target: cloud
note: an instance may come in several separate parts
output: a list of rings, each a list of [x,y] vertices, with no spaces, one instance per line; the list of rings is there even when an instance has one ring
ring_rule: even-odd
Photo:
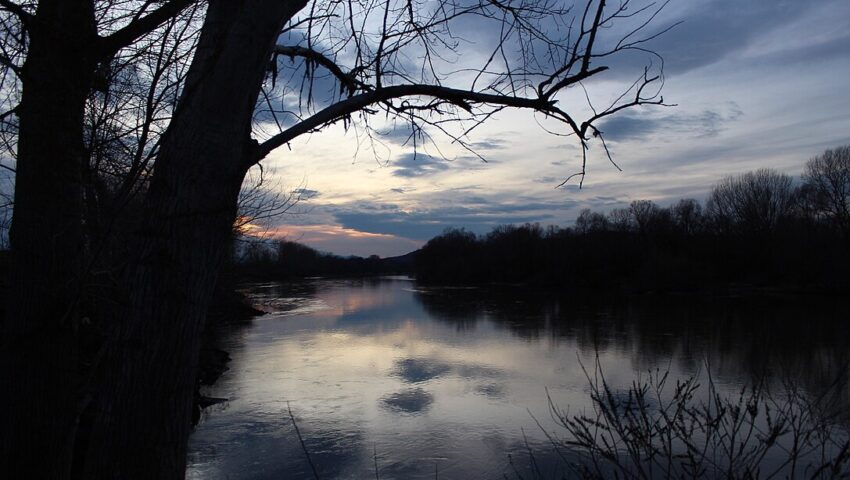
[[[304,200],[313,199],[320,196],[321,194],[319,191],[305,188],[300,188],[293,190],[294,194]]]
[[[752,1],[742,2],[738,0],[715,0],[713,1],[688,3],[684,11],[675,12],[676,20],[682,20],[683,24],[652,41],[650,47],[659,52],[665,59],[665,69],[668,74],[678,74],[712,64],[740,51],[760,37],[788,23],[790,19],[796,18],[815,8],[811,2],[803,2],[796,0],[783,0],[756,2]],[[657,28],[662,26],[659,21]],[[668,21],[675,20],[668,17]]]
[[[469,146],[474,150],[494,150],[506,148],[510,144],[506,140],[497,138],[487,138],[479,141],[474,142]]]
[[[439,159],[423,153],[409,153],[403,155],[392,162],[394,169],[392,174],[399,177],[410,178],[437,173],[448,169],[449,165],[445,160]]]
[[[412,239],[427,240],[451,227],[463,227],[478,233],[484,233],[498,225],[542,222],[554,218],[553,211],[577,206],[578,202],[571,201],[559,202],[535,202],[504,204],[489,202],[484,198],[474,197],[452,197],[454,205],[414,210],[405,210],[393,205],[385,205],[381,207],[359,205],[341,209],[334,214],[335,220],[345,228],[349,229],[377,234],[398,236]]]
[[[414,178],[436,174],[451,169],[475,170],[487,168],[488,164],[498,163],[490,160],[486,162],[474,156],[463,156],[450,160],[434,156],[421,152],[410,152],[400,156],[391,162],[392,174],[397,177],[408,178]]]
[[[413,143],[412,141],[414,133],[414,131],[408,123],[396,123],[386,131],[378,131],[378,137],[383,141],[397,145],[409,145]],[[417,143],[419,140],[417,137]]]
[[[734,102],[730,102],[721,109],[713,110],[708,109],[695,113],[675,113],[664,116],[651,116],[632,111],[609,117],[599,124],[599,129],[607,141],[617,142],[633,140],[644,140],[650,137],[662,134],[669,135],[675,133],[679,140],[682,135],[701,138],[715,137],[731,123],[735,121],[744,114]]]

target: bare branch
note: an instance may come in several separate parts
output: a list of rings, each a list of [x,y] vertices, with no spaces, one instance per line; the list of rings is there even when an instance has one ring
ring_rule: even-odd
[[[0,0],[0,9],[4,9],[17,16],[24,25],[28,25],[33,20],[33,16],[28,12],[21,6],[9,0]]]
[[[353,94],[358,89],[362,89],[368,86],[357,80],[355,76],[344,73],[340,67],[332,59],[313,49],[297,46],[287,46],[279,45],[274,48],[274,53],[278,55],[283,55],[291,58],[300,57],[318,64],[325,68],[345,87],[349,94]]]
[[[569,118],[566,114],[554,107],[554,102],[542,99],[526,98],[476,92],[424,84],[390,86],[353,96],[328,107],[290,128],[273,137],[259,145],[253,162],[259,161],[276,148],[285,144],[297,137],[340,119],[373,104],[403,97],[416,96],[426,96],[442,99],[467,111],[471,110],[471,103],[487,104],[535,110]]]
[[[185,8],[198,0],[170,0],[150,13],[142,17],[136,19],[124,27],[111,34],[106,37],[102,37],[99,42],[99,48],[101,56],[105,58],[109,58],[122,48],[127,46],[140,37],[152,31],[164,22],[173,17]]]

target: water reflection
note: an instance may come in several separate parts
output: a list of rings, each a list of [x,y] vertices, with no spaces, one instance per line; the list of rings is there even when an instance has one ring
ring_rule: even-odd
[[[404,390],[400,392],[387,395],[381,399],[383,405],[394,411],[413,414],[424,412],[432,404],[434,399],[432,394],[420,388],[413,388]]]
[[[525,441],[534,449],[537,463],[556,473],[562,466],[529,412],[549,431],[557,431],[548,414],[547,390],[557,404],[578,411],[588,406],[586,378],[580,362],[590,366],[598,356],[610,385],[623,392],[638,373],[654,367],[669,368],[673,375],[691,375],[709,362],[719,385],[731,391],[764,372],[788,376],[812,392],[821,391],[847,364],[850,333],[846,327],[846,305],[836,300],[789,298],[741,299],[707,299],[678,297],[620,299],[559,296],[509,287],[493,289],[423,289],[405,280],[376,281],[316,281],[296,287],[270,284],[253,286],[251,293],[268,313],[228,340],[233,364],[209,394],[231,401],[210,411],[191,439],[189,478],[308,478],[312,477],[288,415],[290,405],[321,478],[360,478],[374,476],[376,459],[381,478],[433,478],[437,469],[441,478],[498,478],[531,468]],[[847,391],[840,391],[842,405],[847,405]]]

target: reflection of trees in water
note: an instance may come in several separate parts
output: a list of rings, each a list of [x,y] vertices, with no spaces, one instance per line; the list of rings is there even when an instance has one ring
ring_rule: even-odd
[[[315,299],[317,292],[317,285],[309,280],[299,282],[276,282],[246,285],[240,290],[247,295],[254,307],[269,313],[284,313],[304,306]]]
[[[685,371],[696,371],[707,362],[717,379],[755,379],[767,375],[777,380],[787,379],[811,392],[823,391],[834,383],[850,363],[850,331],[847,327],[848,302],[834,298],[818,297],[759,297],[741,298],[698,296],[651,296],[629,297],[573,296],[541,292],[518,287],[494,287],[469,289],[421,289],[413,296],[434,319],[469,329],[484,321],[489,321],[521,338],[573,341],[584,355],[615,350],[629,356],[637,370],[666,366],[669,362]],[[840,390],[844,405],[850,405],[850,389],[845,387]]]

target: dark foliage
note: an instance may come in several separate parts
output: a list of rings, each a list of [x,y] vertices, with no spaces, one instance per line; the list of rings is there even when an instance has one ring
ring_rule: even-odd
[[[383,258],[373,255],[367,258],[352,256],[345,257],[318,251],[308,246],[293,241],[280,241],[275,244],[274,251],[269,245],[260,243],[249,245],[243,259],[232,265],[233,274],[244,278],[287,279],[310,277],[388,275],[412,273],[414,253],[398,257]]]
[[[850,261],[846,232],[841,216],[832,213],[837,202],[825,204],[815,192],[822,189],[812,167],[821,157],[811,161],[803,182],[795,188],[790,177],[771,170],[761,170],[723,179],[712,191],[704,210],[696,199],[684,199],[665,209],[648,200],[634,201],[628,209],[615,209],[607,215],[584,209],[572,228],[542,227],[536,224],[500,226],[482,237],[464,230],[451,229],[429,241],[417,255],[416,272],[419,280],[426,283],[529,283],[575,287],[612,287],[630,290],[695,290],[732,285],[839,291],[850,288],[846,274]]]

